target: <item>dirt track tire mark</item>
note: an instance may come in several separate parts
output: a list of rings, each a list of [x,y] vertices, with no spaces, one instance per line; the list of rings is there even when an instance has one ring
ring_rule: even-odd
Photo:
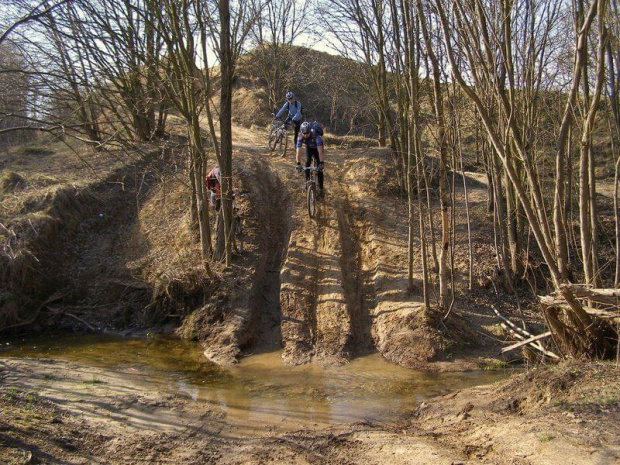
[[[426,312],[420,296],[409,295],[406,271],[406,233],[398,222],[398,218],[405,218],[405,212],[400,210],[403,206],[396,202],[384,203],[379,197],[366,194],[366,187],[357,180],[372,178],[375,173],[359,173],[358,168],[362,166],[372,169],[373,160],[369,160],[365,154],[361,153],[358,157],[350,157],[343,168],[341,185],[347,193],[351,206],[350,211],[363,212],[363,219],[358,227],[362,240],[362,268],[364,272],[366,306],[372,320],[372,335],[378,351],[391,362],[413,368],[428,367],[428,362],[439,353],[440,342],[427,320]]]
[[[299,188],[298,180],[290,177],[289,187],[293,193],[294,212],[294,224],[286,260],[282,270],[282,288],[280,299],[283,314],[282,331],[284,350],[283,358],[287,363],[296,364],[308,363],[312,361],[324,365],[338,365],[346,362],[350,357],[351,322],[343,286],[343,276],[340,262],[341,252],[338,216],[334,203],[329,198],[319,201],[317,217],[311,220],[306,213],[305,192]]]
[[[296,228],[292,232],[288,247],[287,254],[280,277],[282,284],[280,294],[280,304],[282,311],[282,320],[281,331],[284,350],[282,357],[286,363],[296,365],[310,363],[314,352],[315,317],[314,313],[317,275],[317,257],[314,236],[308,237]]]
[[[332,195],[322,202],[320,215],[317,220],[318,226],[317,233],[318,251],[318,275],[316,305],[316,332],[315,343],[316,351],[315,358],[318,363],[326,365],[334,365],[343,364],[351,358],[350,346],[352,322],[345,295],[344,280],[341,258],[343,254],[339,222],[341,211],[339,207],[339,189],[334,185],[332,189]]]
[[[283,310],[283,323],[282,330],[285,362],[295,364],[314,362],[324,365],[336,365],[345,363],[355,355],[369,352],[374,347],[368,303],[374,303],[374,294],[368,280],[369,272],[363,268],[364,232],[356,218],[364,213],[353,209],[346,190],[342,188],[340,163],[336,162],[326,177],[326,198],[319,203],[319,211],[316,219],[310,220],[306,212],[303,191],[293,179],[288,187],[293,191],[294,215],[294,226],[282,275],[281,306]]]
[[[351,326],[350,351],[357,354],[373,351],[374,343],[371,332],[372,323],[368,310],[374,307],[374,288],[369,284],[368,273],[364,268],[364,251],[366,244],[364,233],[364,229],[360,227],[356,217],[364,217],[364,212],[354,207],[349,201],[347,192],[343,189],[341,200],[337,210],[338,214],[338,221],[342,250],[340,261],[343,277],[343,285]]]
[[[253,345],[268,348],[278,348],[282,346],[281,323],[282,318],[279,297],[281,284],[280,277],[281,268],[290,233],[290,211],[292,206],[287,192],[280,179],[270,166],[265,164],[259,166],[252,164],[241,173],[245,184],[250,190],[255,211],[260,212],[258,216],[259,231],[258,244],[258,260],[254,273],[253,283],[249,301],[252,317],[252,327],[256,329],[252,341]]]

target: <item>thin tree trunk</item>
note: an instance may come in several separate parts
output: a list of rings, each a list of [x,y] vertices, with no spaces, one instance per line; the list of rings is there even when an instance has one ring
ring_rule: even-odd
[[[232,92],[233,64],[233,51],[231,45],[230,16],[230,0],[219,0],[220,28],[220,51],[221,73],[220,128],[221,160],[220,164],[222,193],[222,208],[224,224],[225,246],[225,266],[230,267],[232,259],[231,232],[232,222]]]

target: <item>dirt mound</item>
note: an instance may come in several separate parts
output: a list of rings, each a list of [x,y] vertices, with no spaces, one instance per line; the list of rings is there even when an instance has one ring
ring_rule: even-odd
[[[377,131],[372,113],[375,110],[363,89],[356,84],[355,76],[362,72],[360,63],[341,57],[303,47],[288,46],[279,48],[278,55],[285,58],[281,73],[282,81],[288,88],[282,90],[282,95],[276,95],[276,105],[279,109],[284,103],[284,92],[292,89],[303,105],[305,119],[320,121],[324,128],[333,134],[350,134],[373,137]],[[271,63],[273,50],[267,47],[255,49],[240,57],[237,64],[236,79],[233,97],[233,107],[237,121],[247,126],[254,123],[264,126],[270,122],[270,114],[274,109],[269,106],[269,98],[263,89],[268,88],[265,67]],[[333,82],[348,82],[348,88],[333,87]],[[307,70],[307,63],[312,63],[313,72],[309,74]],[[360,139],[348,139],[352,143],[360,143]],[[361,138],[366,140],[361,146],[367,146],[367,138]]]
[[[138,317],[146,324],[161,324],[168,321],[177,323],[196,308],[204,304],[204,296],[209,294],[209,283],[200,259],[201,255],[199,243],[196,239],[196,231],[191,231],[189,214],[191,193],[181,173],[167,173],[153,189],[151,194],[144,199],[137,214],[137,218],[126,232],[126,240],[121,249],[126,262],[126,267],[132,278],[127,282],[142,282],[151,289],[150,300]]]
[[[479,463],[506,464],[555,463],[559,464],[616,463],[620,457],[620,444],[617,433],[620,420],[620,371],[611,363],[593,363],[572,360],[555,366],[541,367],[518,374],[497,385],[481,386],[451,393],[423,402],[416,411],[411,423],[411,430],[415,432],[423,430],[444,447],[459,450],[469,458]]]
[[[261,125],[266,124],[268,117],[272,110],[269,107],[268,98],[264,90],[257,88],[239,87],[234,88],[232,104],[235,109],[235,115],[232,121],[246,127],[250,127],[257,124]]]
[[[593,409],[601,410],[601,406],[617,413],[620,419],[620,370],[612,363],[598,363],[570,360],[556,366],[542,366],[524,373],[514,376],[497,391],[498,399],[491,404],[496,411],[508,410],[512,412],[531,412],[551,407],[559,407],[575,412],[587,412]]]
[[[127,270],[117,259],[124,239],[123,228],[132,224],[136,202],[140,197],[139,189],[147,190],[148,179],[136,175],[137,171],[144,169],[160,151],[144,146],[140,152],[127,155],[123,164],[119,164],[115,154],[108,154],[109,159],[102,163],[100,170],[83,175],[79,182],[67,182],[79,174],[72,171],[72,161],[51,150],[44,164],[38,156],[24,162],[24,169],[37,181],[32,183],[18,196],[12,196],[5,204],[3,223],[4,229],[0,232],[3,253],[0,261],[1,291],[0,329],[23,328],[38,322],[40,328],[50,325],[60,327],[67,326],[91,329],[100,324],[109,324],[111,316],[129,301],[126,286],[111,283],[127,279]],[[102,155],[93,151],[82,155],[82,170],[85,158],[99,159]],[[41,176],[42,162],[54,176]],[[142,285],[140,304],[148,290]],[[62,171],[62,162],[67,173],[64,179],[59,176]]]

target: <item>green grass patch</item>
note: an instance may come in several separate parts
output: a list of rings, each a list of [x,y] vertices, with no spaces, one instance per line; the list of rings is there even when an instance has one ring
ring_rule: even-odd
[[[106,384],[105,381],[98,379],[93,377],[91,380],[84,380],[82,383],[86,385],[97,385]]]
[[[19,395],[20,394],[17,388],[11,387],[13,388],[9,388],[7,392],[5,392],[2,396],[2,398],[8,401],[16,399]]]
[[[547,443],[555,439],[555,436],[551,434],[546,433],[541,435],[537,438],[539,442],[543,443]]]

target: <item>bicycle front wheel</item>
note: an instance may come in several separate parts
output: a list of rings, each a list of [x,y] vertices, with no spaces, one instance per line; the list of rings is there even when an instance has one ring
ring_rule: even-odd
[[[277,136],[279,131],[272,129],[269,134],[268,139],[268,146],[271,152],[272,152],[276,149],[278,141]]]
[[[316,184],[312,182],[308,185],[307,192],[307,206],[308,214],[310,218],[315,218],[317,209],[316,204],[316,197],[317,193],[316,188]]]
[[[283,131],[281,136],[280,145],[280,151],[281,157],[285,157],[287,149],[288,143],[288,136],[286,131]]]

